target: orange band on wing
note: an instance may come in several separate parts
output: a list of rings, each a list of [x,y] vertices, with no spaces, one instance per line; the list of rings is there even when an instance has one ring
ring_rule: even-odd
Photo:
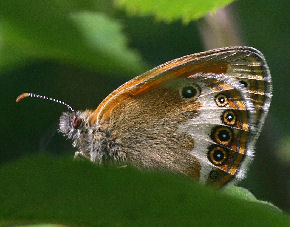
[[[124,100],[130,97],[136,96],[143,93],[160,86],[160,85],[173,79],[182,77],[182,78],[190,76],[197,73],[213,73],[217,74],[226,73],[228,64],[223,62],[219,63],[215,61],[215,64],[209,64],[209,62],[205,62],[198,64],[197,63],[193,64],[188,63],[185,67],[182,63],[188,61],[188,59],[180,61],[176,61],[152,71],[147,74],[144,74],[139,77],[133,79],[117,89],[108,96],[98,107],[93,113],[90,118],[90,123],[91,125],[95,123],[97,119],[103,122],[109,121],[112,110],[121,103],[125,104]],[[169,71],[164,71],[169,69]]]
[[[213,172],[216,174],[209,174],[207,181],[208,184],[212,184],[212,186],[216,187],[220,187],[224,185],[233,179],[234,179],[234,176],[223,171],[219,169],[216,169],[211,172]],[[213,178],[210,176],[214,175],[215,177]]]

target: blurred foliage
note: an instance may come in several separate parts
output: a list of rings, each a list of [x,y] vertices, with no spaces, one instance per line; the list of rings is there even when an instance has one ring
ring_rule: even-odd
[[[226,187],[222,190],[229,195],[231,195],[237,198],[243,199],[254,202],[257,202],[268,206],[274,210],[278,211],[282,211],[277,207],[275,206],[271,203],[266,201],[258,200],[257,199],[250,191],[242,187],[232,186],[234,187]]]
[[[213,12],[219,8],[224,6],[234,1],[232,0],[194,0],[196,1],[189,0],[185,0],[181,1],[177,0],[157,0],[159,1],[151,0],[147,0],[143,1],[137,0],[115,0],[116,4],[121,7],[126,9],[127,13],[131,15],[154,16],[158,19],[168,21],[166,22],[171,22],[174,20],[182,20],[187,23],[195,19],[197,19],[203,16],[209,12]]]
[[[290,225],[290,217],[266,204],[261,204],[251,196],[245,196],[241,199],[201,185],[184,176],[169,174],[164,172],[148,171],[140,171],[132,167],[120,168],[111,165],[100,167],[87,161],[75,161],[64,159],[57,159],[47,156],[35,157],[36,156],[3,165],[0,170],[1,179],[0,184],[0,224],[10,224],[57,223],[72,226],[164,226],[285,226]]]
[[[39,0],[25,1],[12,0],[10,1],[1,1],[0,10],[1,18],[1,31],[0,29],[2,51],[0,55],[1,59],[0,70],[4,68],[11,67],[15,64],[23,63],[29,59],[34,58],[54,59],[60,62],[70,63],[87,68],[97,69],[106,72],[118,72],[122,71],[131,73],[144,69],[139,56],[128,48],[126,37],[122,32],[120,23],[101,12],[95,7],[89,8],[95,12],[90,12],[84,11],[90,7],[77,8],[78,1],[37,1]],[[92,6],[94,1],[90,1]]]
[[[121,9],[116,9],[111,1],[103,0],[90,0],[78,1],[74,0],[26,1],[0,1],[0,91],[0,116],[2,129],[0,131],[0,191],[5,189],[8,196],[0,206],[0,212],[4,221],[18,214],[19,221],[38,217],[37,221],[53,220],[41,211],[49,202],[46,197],[42,207],[40,193],[48,193],[55,206],[49,208],[63,213],[57,221],[77,214],[77,206],[84,213],[86,209],[92,217],[96,214],[85,203],[89,198],[75,202],[75,211],[65,211],[63,205],[70,206],[68,197],[77,198],[78,186],[82,187],[78,180],[81,176],[102,177],[90,172],[92,168],[106,175],[106,170],[86,164],[38,159],[27,160],[16,163],[6,163],[27,154],[45,153],[73,157],[73,149],[70,141],[65,141],[57,132],[58,118],[65,107],[39,100],[25,100],[19,104],[15,104],[15,99],[21,92],[33,92],[54,97],[67,102],[77,109],[94,109],[108,93],[130,78],[142,72],[146,65],[155,66],[177,57],[202,51],[203,47],[198,28],[200,21],[183,24],[189,20],[230,1],[209,1],[194,5],[200,1],[191,1],[192,5],[184,12],[180,1],[157,1],[152,4],[155,8],[149,9],[150,1],[140,1],[146,11],[135,10],[130,14],[154,15],[172,23],[157,21],[151,16],[127,16]],[[256,48],[263,52],[270,67],[273,79],[274,93],[271,109],[256,150],[256,156],[246,180],[241,184],[253,192],[258,199],[270,201],[284,210],[290,210],[290,164],[285,157],[290,155],[289,141],[290,125],[288,113],[289,109],[289,67],[288,20],[284,19],[288,16],[289,1],[285,0],[278,1],[245,0],[234,2],[231,6],[245,44]],[[224,224],[224,213],[228,213],[227,204],[233,202],[232,217],[240,216],[239,208],[243,210],[242,219],[252,221],[256,213],[245,211],[253,205],[243,207],[241,202],[223,197],[195,184],[172,177],[164,185],[164,192],[171,181],[177,184],[177,190],[169,193],[176,193],[183,185],[193,191],[187,193],[185,198],[192,202],[197,202],[192,215],[187,209],[192,205],[188,204],[179,213],[196,216],[201,222],[215,220]],[[128,207],[122,206],[115,212],[122,212],[121,208],[131,211],[120,223],[133,219],[137,223],[142,212],[149,213],[148,220],[161,221],[161,218],[170,218],[176,208],[173,199],[168,209],[164,207],[164,211],[169,212],[167,217],[146,210],[134,211],[134,205]],[[255,204],[262,213],[257,213],[260,226],[267,220],[287,220],[265,207],[269,204]],[[100,184],[91,184],[96,187],[111,185],[112,190],[123,182],[119,175],[133,173],[129,178],[132,182],[138,181],[139,174],[130,169],[120,173],[114,181],[104,181]],[[257,200],[244,189],[235,187],[226,192],[248,200]],[[117,0],[117,5],[128,10],[135,1]],[[128,196],[115,202],[132,203],[136,197],[131,198],[124,187],[122,192]],[[75,173],[77,178],[70,183],[63,180]],[[60,204],[53,197],[53,190],[56,195],[65,205]],[[85,184],[90,188],[89,177],[84,177]],[[84,194],[93,195],[84,188],[79,188]],[[158,9],[167,2],[165,10]],[[202,199],[197,201],[193,200],[194,195]],[[152,180],[150,187],[159,183]],[[32,215],[38,208],[39,216]],[[14,189],[18,196],[12,199]],[[105,207],[104,198],[98,197]],[[152,197],[148,195],[147,206]],[[22,187],[27,191],[16,191]],[[213,195],[221,199],[216,202]],[[66,202],[62,201],[61,196],[65,196]],[[99,201],[94,200],[93,208]],[[21,176],[26,181],[21,184]],[[23,174],[17,171],[18,165]],[[40,171],[42,165],[46,171]],[[208,202],[203,206],[203,199]],[[208,196],[214,200],[206,200]],[[37,196],[33,199],[32,192]],[[114,216],[112,221],[118,220]],[[277,155],[282,153],[282,158]],[[208,218],[207,213],[213,218]]]
[[[277,150],[278,154],[277,152],[278,157],[281,161],[282,162],[286,163],[290,163],[290,133],[289,135],[284,137],[279,144],[279,146]]]

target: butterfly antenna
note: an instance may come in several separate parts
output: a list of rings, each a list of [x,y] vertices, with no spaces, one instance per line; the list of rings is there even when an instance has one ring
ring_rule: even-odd
[[[74,112],[74,110],[71,106],[64,102],[56,99],[45,96],[40,95],[32,93],[23,93],[17,97],[16,102],[18,102],[25,98],[29,97],[43,99],[49,100],[51,101],[65,105],[68,109],[69,110],[73,112]]]

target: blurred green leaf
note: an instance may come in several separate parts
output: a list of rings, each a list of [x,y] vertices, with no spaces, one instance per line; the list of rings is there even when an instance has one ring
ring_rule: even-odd
[[[141,69],[140,67],[141,59],[138,54],[128,49],[126,37],[122,33],[121,24],[103,14],[99,13],[83,12],[72,14],[73,21],[75,21],[79,28],[87,44],[89,49],[97,50],[102,57],[98,61],[104,64],[108,64],[110,71],[115,71],[121,68],[126,71],[126,68],[130,68],[130,70],[135,71],[135,72]],[[118,64],[118,69],[110,69],[111,66],[115,61],[117,66]]]
[[[290,163],[290,135],[285,135],[287,136],[284,136],[281,140],[279,144],[279,148],[277,154],[278,157],[281,161],[282,162],[289,165]]]
[[[271,203],[266,201],[258,200],[248,189],[241,187],[236,186],[232,186],[230,187],[226,187],[223,191],[227,194],[233,196],[237,198],[248,200],[248,201],[253,202],[261,203],[267,206],[270,206],[268,207],[277,211],[281,211],[280,209]]]
[[[0,31],[0,72],[3,71],[5,71],[12,68],[16,65],[20,66],[26,64],[29,60],[28,56],[24,53],[21,53],[21,51],[13,46],[8,44],[3,41],[3,37],[1,37],[1,28]]]
[[[58,160],[47,157],[32,157],[3,165],[0,169],[0,224],[14,223],[21,224],[46,223],[55,223],[79,226],[97,226],[102,225],[117,226],[126,226],[130,225],[137,226],[143,225],[148,226],[258,226],[290,226],[290,217],[272,209],[267,205],[250,201],[242,196],[238,198],[234,196],[197,184],[187,177],[154,171],[139,171],[132,167],[124,168],[117,168],[113,166],[106,166],[100,167],[94,164],[82,161]]]
[[[169,22],[175,20],[181,19],[185,22],[189,22],[193,20],[197,19],[203,16],[209,12],[213,12],[219,8],[224,6],[234,1],[232,0],[182,0],[184,1],[176,0],[157,0],[159,1],[151,0],[142,1],[138,0],[115,0],[116,4],[121,7],[127,10],[128,14],[137,15],[154,15],[157,19],[162,20]]]
[[[24,226],[20,225],[22,226],[18,225],[14,227],[66,227],[64,225],[52,224],[35,224],[33,225],[22,225]]]
[[[1,1],[0,10],[0,67],[7,67],[13,64],[23,63],[28,59],[42,58],[45,59],[51,59],[65,63],[74,64],[83,67],[104,72],[126,72],[135,73],[143,70],[143,64],[138,54],[129,49],[127,45],[126,38],[122,31],[120,23],[99,11],[91,12],[85,12],[87,3],[83,5],[75,3],[77,1],[39,1],[35,0],[29,1],[22,1],[13,0],[9,1]],[[6,53],[12,52],[6,58]],[[94,10],[94,8],[89,9]]]

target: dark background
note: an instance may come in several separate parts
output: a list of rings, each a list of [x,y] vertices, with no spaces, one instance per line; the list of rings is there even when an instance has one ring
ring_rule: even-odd
[[[64,106],[39,100],[25,100],[18,104],[14,103],[16,98],[21,92],[32,92],[57,98],[66,102],[77,110],[94,109],[110,92],[129,79],[135,76],[124,73],[106,72],[95,70],[88,70],[82,66],[66,64],[53,60],[35,58],[24,64],[13,67],[3,71],[0,76],[0,117],[1,121],[0,142],[0,165],[31,153],[50,153],[56,156],[63,155],[73,156],[73,149],[70,142],[57,133],[59,115],[66,110]],[[265,56],[271,71],[273,82],[273,100],[265,126],[257,145],[255,159],[250,168],[247,179],[239,184],[251,190],[257,198],[269,201],[289,212],[290,207],[290,122],[288,113],[290,108],[289,84],[289,1],[285,0],[275,1],[247,0],[233,2],[230,6],[239,29],[241,38],[245,44],[259,49]],[[117,10],[113,16],[123,23],[123,28],[128,38],[130,47],[138,51],[148,66],[147,70],[151,68],[172,59],[204,50],[203,41],[199,33],[198,27],[203,19],[187,24],[180,22],[166,23],[157,21],[151,17],[127,17],[125,13]]]

